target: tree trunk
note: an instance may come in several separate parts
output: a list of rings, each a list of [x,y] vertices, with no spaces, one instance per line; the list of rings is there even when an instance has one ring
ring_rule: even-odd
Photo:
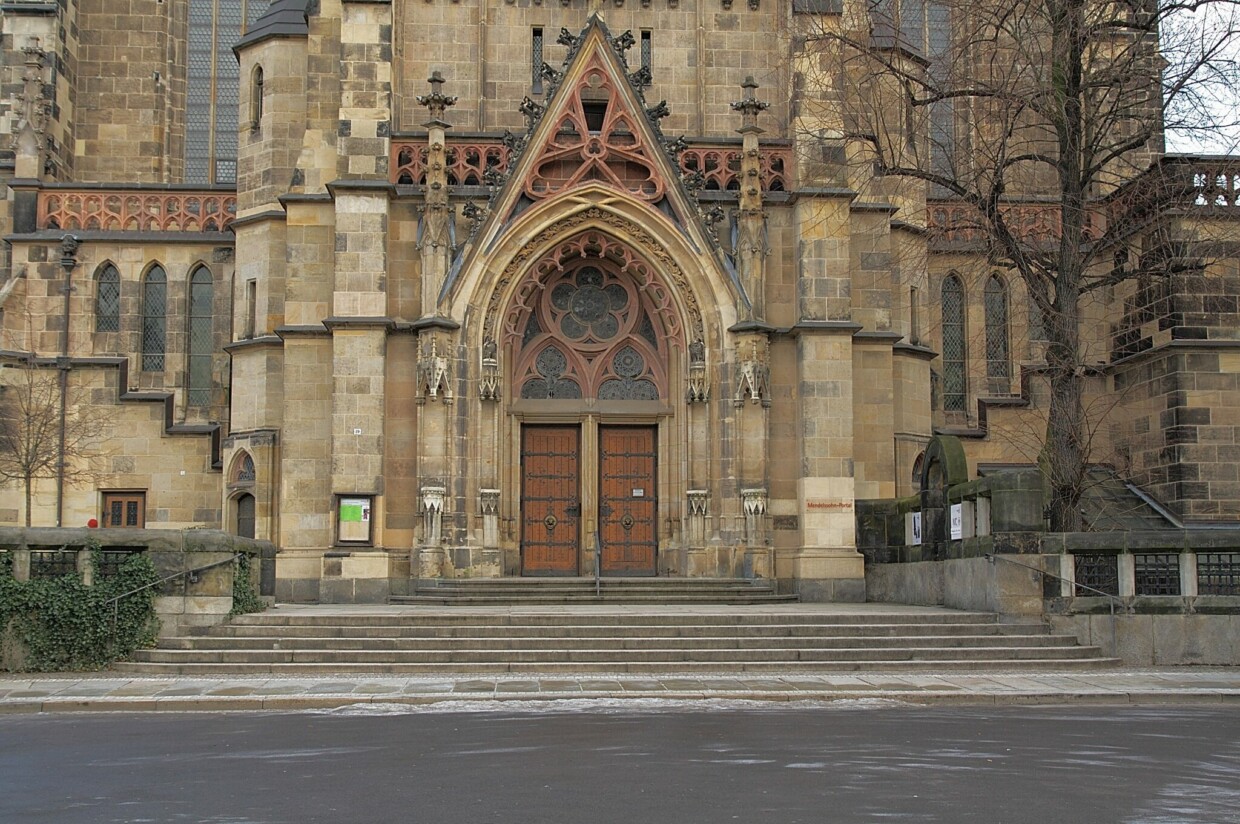
[[[25,525],[28,529],[32,524],[31,513],[32,515],[32,479],[26,476],[24,485],[25,499]]]

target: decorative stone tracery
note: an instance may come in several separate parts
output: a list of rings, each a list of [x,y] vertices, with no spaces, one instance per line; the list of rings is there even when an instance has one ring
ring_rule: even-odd
[[[665,286],[648,282],[643,286],[633,274],[640,274],[640,267],[625,248],[600,233],[588,233],[564,244],[535,268],[535,273],[519,288],[505,325],[505,339],[515,352],[514,390],[525,399],[555,399],[593,397],[605,400],[655,400],[667,397],[667,336],[679,337],[679,321]]]

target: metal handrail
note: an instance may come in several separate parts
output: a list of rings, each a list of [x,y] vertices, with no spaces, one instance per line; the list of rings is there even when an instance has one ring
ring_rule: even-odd
[[[594,577],[595,577],[596,597],[601,597],[601,559],[602,553],[600,536],[597,529],[594,534],[595,554]]]
[[[109,605],[113,606],[113,627],[117,623],[119,611],[119,602],[125,598],[183,576],[190,575],[235,562],[246,553],[236,553],[230,558],[187,570],[177,572],[114,597],[103,603],[105,608]]]
[[[1127,607],[1119,597],[1082,583],[1070,580],[1047,570],[1017,561],[1006,556],[993,553],[986,553],[985,556],[991,564],[996,559],[1037,572],[1042,575],[1097,594],[1107,598],[1110,610],[1111,621],[1112,647],[1112,653],[1118,657],[1118,649],[1116,635],[1116,619],[1115,606],[1117,602],[1127,612]]]

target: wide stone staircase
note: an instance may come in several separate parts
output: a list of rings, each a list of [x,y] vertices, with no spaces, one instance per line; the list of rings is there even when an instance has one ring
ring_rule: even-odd
[[[411,605],[420,604],[470,606],[504,605],[613,604],[717,604],[742,605],[796,602],[795,594],[778,594],[768,579],[618,577],[590,578],[583,577],[543,578],[504,578],[444,579],[422,579],[417,581],[411,595],[390,597],[390,603]]]
[[[115,668],[127,673],[182,675],[232,674],[257,676],[486,674],[495,675],[734,673],[812,674],[869,671],[1059,671],[1103,668],[1118,664],[1071,637],[1052,635],[1042,623],[1000,623],[993,614],[875,604],[847,605],[776,604],[772,605],[489,607],[280,607],[264,613],[239,616],[200,635],[165,639]]]

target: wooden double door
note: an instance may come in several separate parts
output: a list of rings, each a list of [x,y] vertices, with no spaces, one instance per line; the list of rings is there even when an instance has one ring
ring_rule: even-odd
[[[574,576],[583,572],[583,554],[593,553],[596,533],[601,549],[601,575],[656,575],[657,527],[657,429],[652,426],[604,425],[597,428],[597,451],[585,460],[581,425],[523,425],[521,449],[521,537],[522,571],[523,575]],[[589,462],[596,465],[597,472],[583,472]]]

